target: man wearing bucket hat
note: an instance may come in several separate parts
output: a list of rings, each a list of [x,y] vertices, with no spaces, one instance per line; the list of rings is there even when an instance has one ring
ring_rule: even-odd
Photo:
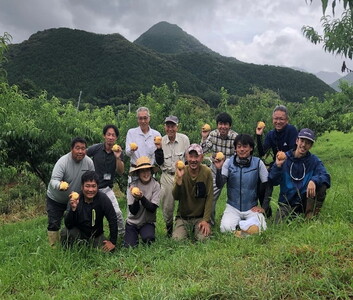
[[[136,162],[136,167],[132,168],[130,172],[130,175],[137,179],[132,182],[129,189],[127,191],[128,215],[125,228],[124,245],[126,247],[134,247],[138,245],[140,235],[144,244],[149,244],[155,241],[155,233],[156,211],[159,205],[160,197],[160,185],[153,177],[153,173],[157,171],[158,167],[154,167],[151,163],[150,157],[144,156],[138,158]]]
[[[185,134],[177,133],[179,120],[176,116],[168,116],[165,120],[165,126],[164,126],[166,134],[161,141],[155,141],[156,148],[155,155],[156,163],[160,166],[162,173],[160,180],[161,188],[161,202],[164,220],[166,224],[167,234],[169,237],[172,235],[173,227],[174,199],[172,194],[173,186],[174,188],[175,166],[176,162],[181,161],[185,164],[185,153],[190,144],[189,138]]]
[[[173,193],[174,199],[179,201],[178,209],[176,217],[175,226],[172,237],[176,240],[181,240],[186,238],[192,234],[196,240],[200,240],[201,241],[207,238],[211,232],[210,224],[213,196],[213,182],[211,170],[206,166],[201,163],[203,159],[203,154],[202,147],[197,144],[191,144],[187,150],[187,157],[188,165],[181,168],[176,168],[175,187],[174,185]]]
[[[315,134],[311,129],[305,128],[300,131],[296,140],[296,148],[286,152],[286,157],[282,160],[278,155],[269,173],[269,178],[274,185],[280,185],[279,206],[275,220],[276,224],[288,217],[294,217],[302,213],[305,213],[305,218],[309,219],[318,214],[322,206],[326,196],[326,191],[330,186],[330,177],[320,159],[309,151],[312,147],[315,141]]]

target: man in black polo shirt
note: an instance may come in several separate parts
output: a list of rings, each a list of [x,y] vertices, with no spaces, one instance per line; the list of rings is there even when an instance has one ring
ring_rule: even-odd
[[[109,124],[103,128],[103,134],[104,142],[90,146],[87,150],[87,155],[93,159],[95,170],[99,177],[99,190],[108,196],[112,203],[117,216],[118,230],[119,235],[124,235],[125,230],[124,225],[124,220],[116,197],[112,189],[114,182],[116,172],[120,175],[122,175],[124,171],[124,166],[121,147],[119,147],[113,151],[113,147],[119,135],[118,129],[115,125]]]

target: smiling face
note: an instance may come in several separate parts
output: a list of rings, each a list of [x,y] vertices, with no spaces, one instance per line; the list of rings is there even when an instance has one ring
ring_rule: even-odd
[[[278,110],[274,112],[272,116],[273,124],[275,130],[280,131],[288,124],[288,117],[284,111],[283,111]]]
[[[192,171],[197,171],[200,166],[203,159],[203,155],[201,153],[200,155],[195,151],[189,151],[191,152],[187,154],[187,158],[189,167]]]
[[[313,142],[307,139],[303,138],[297,138],[296,143],[297,146],[295,152],[294,151],[294,156],[298,158],[300,157],[304,157],[311,148],[313,144]]]
[[[231,126],[230,125],[228,122],[218,122],[217,124],[217,128],[219,132],[222,137],[226,137],[228,134]]]
[[[79,162],[85,157],[86,153],[86,145],[84,143],[76,142],[71,150],[72,157],[75,162]]]
[[[164,127],[165,129],[165,131],[170,141],[174,141],[176,137],[176,134],[178,130],[178,125],[172,122],[167,122]]]
[[[117,139],[117,136],[114,129],[113,128],[109,128],[109,130],[108,128],[104,136],[104,138],[105,144],[112,147],[115,143]]]
[[[142,169],[138,170],[138,176],[140,180],[143,184],[147,184],[151,180],[152,176],[151,168],[144,168],[146,169]]]
[[[82,192],[84,196],[86,202],[92,202],[98,191],[98,185],[96,181],[94,180],[90,181],[87,181],[83,183],[82,188]]]
[[[235,150],[236,153],[238,157],[242,159],[244,158],[248,158],[253,150],[253,148],[248,144],[249,145],[244,145],[240,143],[237,143]]]
[[[150,119],[149,115],[147,111],[140,111],[137,117],[138,123],[140,127],[143,132],[148,131]]]

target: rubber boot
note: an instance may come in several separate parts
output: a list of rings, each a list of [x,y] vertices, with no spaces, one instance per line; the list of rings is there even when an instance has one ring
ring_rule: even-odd
[[[60,235],[59,231],[48,231],[48,235],[49,245],[53,248],[55,248],[57,243],[59,243],[60,239]]]
[[[305,214],[305,218],[307,219],[311,219],[313,217],[315,208],[315,201],[316,203],[315,199],[311,198],[307,198],[306,203]]]

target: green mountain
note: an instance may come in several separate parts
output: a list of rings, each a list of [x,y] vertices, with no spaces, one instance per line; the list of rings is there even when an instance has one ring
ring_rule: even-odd
[[[184,32],[176,25],[161,22],[152,27],[133,43],[118,34],[103,35],[65,28],[49,29],[35,33],[27,41],[9,46],[8,61],[5,67],[7,71],[9,84],[17,84],[28,93],[37,89],[45,89],[50,94],[66,99],[76,99],[82,89],[82,101],[98,105],[117,105],[135,101],[141,92],[145,93],[151,90],[152,85],[171,84],[174,80],[178,83],[180,92],[200,97],[213,106],[218,104],[220,87],[224,87],[232,94],[241,96],[247,94],[253,85],[278,91],[282,98],[291,101],[300,101],[303,97],[316,96],[321,97],[326,91],[333,92],[331,88],[313,75],[286,68],[242,63],[234,58],[224,57],[204,46],[198,40]]]
[[[194,37],[188,34],[175,24],[171,24],[163,21],[164,22],[160,22],[153,26],[134,41],[135,44],[146,47],[160,53],[174,54],[181,53],[216,53],[201,43]]]

